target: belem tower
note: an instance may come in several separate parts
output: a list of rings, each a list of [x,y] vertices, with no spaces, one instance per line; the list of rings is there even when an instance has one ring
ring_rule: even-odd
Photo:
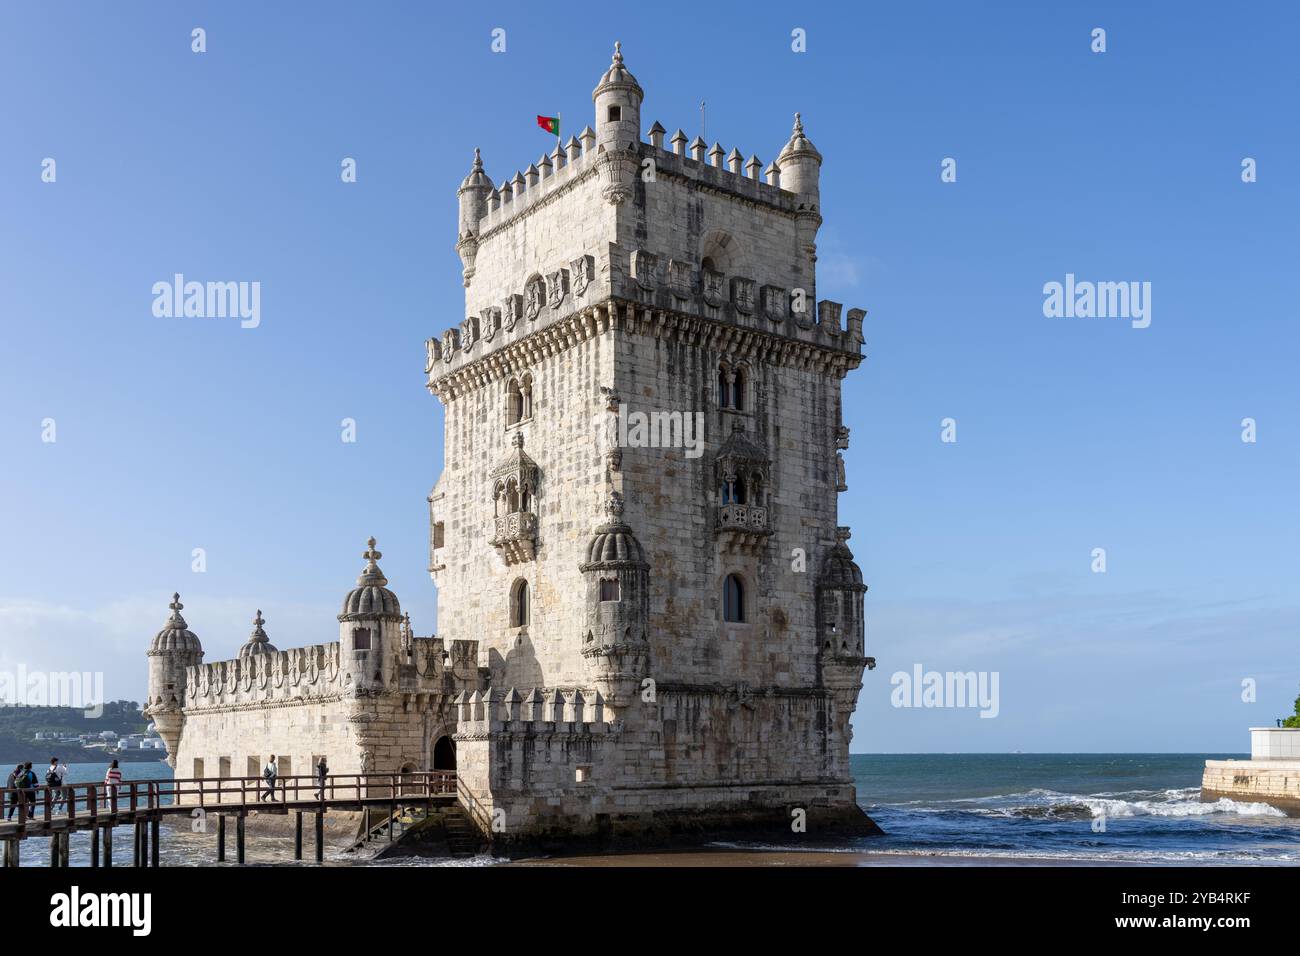
[[[866,668],[863,578],[837,520],[838,495],[846,490],[841,379],[862,362],[864,311],[816,297],[820,156],[796,114],[792,133],[772,164],[652,124],[641,140],[643,91],[617,48],[593,93],[595,123],[498,186],[486,174],[478,152],[460,188],[456,249],[463,263],[466,318],[426,343],[427,386],[445,408],[445,468],[429,495],[430,574],[437,587],[440,635],[417,637],[383,574],[372,538],[356,586],[343,598],[336,641],[287,650],[272,646],[260,610],[238,658],[208,664],[177,599],[149,654],[148,708],[179,776],[255,776],[268,755],[278,754],[283,774],[306,774],[322,754],[334,773],[451,769],[495,846],[561,838],[641,837],[762,826],[791,831],[791,817],[804,810],[807,827],[873,826],[858,808],[849,766],[850,724]]]

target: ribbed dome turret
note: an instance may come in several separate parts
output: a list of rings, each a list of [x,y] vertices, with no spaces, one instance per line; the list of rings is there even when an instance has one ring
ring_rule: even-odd
[[[262,655],[268,655],[277,653],[277,649],[270,643],[267,635],[263,628],[265,621],[262,616],[262,611],[258,609],[253,623],[254,627],[247,642],[240,648],[239,659],[245,660]]]
[[[476,147],[471,171],[462,182],[460,189],[481,188],[489,190],[493,188],[493,181],[486,175],[481,159],[480,149]]]
[[[594,101],[600,94],[613,90],[622,90],[635,94],[639,102],[644,97],[644,92],[635,78],[624,65],[623,57],[621,51],[621,42],[616,42],[611,65],[603,75],[592,95]]]
[[[164,628],[157,633],[151,645],[150,654],[173,652],[194,653],[202,654],[201,644],[197,636],[191,631],[180,612],[183,607],[179,599],[179,594],[174,592],[173,601],[170,605],[171,614]]]
[[[606,522],[597,528],[588,546],[586,560],[580,567],[580,571],[633,567],[641,569],[648,569],[644,551],[630,527],[622,522],[623,501],[622,496],[616,493],[611,493],[605,507],[608,517]]]
[[[828,554],[817,585],[823,589],[829,589],[866,592],[867,588],[863,581],[863,575],[846,543],[850,536],[849,528],[837,528],[837,541]]]
[[[368,541],[368,550],[361,555],[368,561],[357,581],[357,586],[345,597],[338,620],[342,621],[360,619],[390,619],[396,621],[401,619],[400,604],[395,594],[386,587],[388,581],[376,562],[383,555],[375,549],[376,541],[372,536]]]
[[[778,156],[777,163],[784,170],[788,164],[801,157],[809,157],[815,160],[819,165],[822,161],[822,156],[805,134],[800,113],[796,113],[791,137]]]

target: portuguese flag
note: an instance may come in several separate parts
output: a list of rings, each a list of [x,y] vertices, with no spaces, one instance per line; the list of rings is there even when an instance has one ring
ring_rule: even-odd
[[[536,118],[538,127],[558,138],[560,134],[560,120],[558,116],[554,117],[550,117],[539,115]]]

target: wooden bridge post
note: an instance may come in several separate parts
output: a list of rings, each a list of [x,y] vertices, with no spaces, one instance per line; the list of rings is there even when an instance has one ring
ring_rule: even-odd
[[[103,864],[104,868],[111,868],[113,864],[113,827],[111,820],[108,824],[104,826],[102,831],[103,849]]]
[[[226,833],[226,814],[218,812],[217,817],[218,826],[217,837],[217,862],[225,862]]]
[[[296,820],[295,833],[295,860],[302,860],[303,856],[303,811],[295,811]]]
[[[236,862],[241,865],[245,863],[245,815],[242,811],[237,817],[236,830]]]
[[[142,867],[144,862],[143,858],[142,833],[141,821],[138,818],[134,820],[133,841],[133,866],[137,868]]]
[[[60,841],[60,866],[66,868],[70,866],[70,843],[71,831],[69,830],[62,833]]]
[[[151,865],[156,868],[159,864],[160,814],[155,814],[150,821],[151,837]]]
[[[92,825],[89,831],[90,838],[91,868],[98,868],[100,865],[100,845],[99,841],[100,837],[97,826]]]
[[[324,829],[323,825],[324,815],[322,809],[315,812],[315,857],[317,863],[322,863],[324,854]]]
[[[19,841],[16,837],[4,840],[4,866],[8,868],[15,868],[20,866],[20,856]]]
[[[58,868],[60,864],[59,837],[57,833],[52,833],[49,838],[50,858],[50,868]]]

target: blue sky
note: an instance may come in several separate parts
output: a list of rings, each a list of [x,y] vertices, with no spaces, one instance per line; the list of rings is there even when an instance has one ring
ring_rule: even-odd
[[[498,182],[551,146],[532,118],[560,111],[572,130],[591,120],[590,93],[617,38],[647,94],[642,119],[694,134],[706,99],[709,139],[771,161],[798,109],[824,158],[818,294],[868,309],[866,361],[845,383],[849,486],[840,513],[868,582],[868,651],[877,657],[856,717],[855,751],[1244,751],[1247,728],[1287,712],[1300,684],[1297,519],[1297,85],[1292,43],[1300,17],[1284,3],[1237,10],[1190,4],[891,4],[856,10],[770,4],[601,7],[599,15],[521,5],[144,3],[8,3],[0,13],[0,80],[7,95],[0,168],[0,319],[3,323],[0,666],[105,671],[109,697],[142,695],[147,645],[178,588],[211,660],[234,652],[260,607],[279,646],[335,639],[337,604],[358,572],[366,536],[378,536],[384,568],[420,634],[435,629],[435,594],[426,574],[426,494],[442,465],[441,406],[422,388],[423,340],[463,317],[454,192],[477,145]],[[262,282],[262,323],[154,317],[150,287],[178,271],[192,278]],[[1000,673],[1000,716],[890,706],[890,674],[924,668]],[[1043,286],[1065,278],[1152,283],[1152,323],[1043,317]],[[357,159],[358,183],[340,182],[342,158]],[[208,53],[190,52],[193,27],[207,29]],[[957,443],[939,441],[944,417],[957,419]],[[1092,28],[1107,29],[1107,52],[1090,52]],[[357,420],[357,442],[340,442],[340,420]],[[1242,158],[1258,161],[1258,182],[1241,182]],[[1242,418],[1258,421],[1258,442],[1241,442]],[[957,182],[939,181],[944,157],[957,159]],[[1244,678],[1258,681],[1258,703],[1241,702]],[[791,52],[792,29],[807,30],[807,53]],[[1107,573],[1090,571],[1095,547],[1107,549]],[[491,30],[506,29],[506,53],[491,53]],[[207,572],[190,571],[194,547],[207,550]],[[40,181],[44,158],[56,159],[57,182]],[[40,441],[45,418],[56,420],[57,442]]]

